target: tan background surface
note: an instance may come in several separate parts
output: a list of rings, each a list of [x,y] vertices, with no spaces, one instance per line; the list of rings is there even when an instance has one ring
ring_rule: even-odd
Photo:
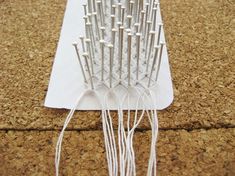
[[[174,103],[167,109],[159,113],[160,131],[158,146],[158,165],[159,175],[225,175],[231,176],[235,175],[235,102],[234,88],[235,52],[234,48],[235,42],[235,1],[229,0],[176,0],[172,1],[162,0],[161,5],[174,84],[175,96]],[[63,18],[66,0],[0,0],[0,92],[0,175],[54,175],[54,150],[59,131],[67,114],[67,110],[56,110],[43,107],[44,100]],[[64,144],[61,171],[64,175],[80,175],[85,176],[94,175],[103,176],[107,175],[100,116],[100,112],[78,112],[69,127]],[[150,130],[146,119],[135,136],[135,146],[137,153],[138,175],[145,175],[148,154]]]

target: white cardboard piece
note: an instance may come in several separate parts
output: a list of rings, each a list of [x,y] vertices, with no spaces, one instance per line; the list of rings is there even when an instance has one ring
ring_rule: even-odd
[[[77,0],[68,0],[63,23],[60,37],[55,58],[45,102],[45,107],[56,108],[62,108],[71,109],[74,107],[78,97],[86,90],[83,79],[80,67],[77,58],[76,53],[72,44],[74,41],[78,41],[79,36],[84,36],[83,8],[83,1]],[[162,62],[158,82],[159,82],[156,91],[156,107],[159,111],[167,107],[172,103],[173,99],[173,93],[172,82],[169,65],[167,50],[168,49],[164,48]],[[77,108],[79,110],[100,110],[100,106],[96,102],[93,97],[88,95],[79,105]],[[164,30],[163,30],[161,38],[162,41],[165,41]],[[130,105],[129,109],[136,109],[135,105]],[[159,17],[161,21],[161,15],[159,10],[158,19]],[[111,109],[118,109],[114,105]],[[128,109],[124,105],[123,109]]]

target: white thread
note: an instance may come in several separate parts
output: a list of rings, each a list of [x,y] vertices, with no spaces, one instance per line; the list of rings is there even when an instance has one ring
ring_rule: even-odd
[[[56,146],[55,160],[55,164],[56,176],[59,176],[59,168],[60,164],[61,150],[62,144],[64,133],[69,123],[70,122],[77,107],[84,96],[89,93],[94,93],[94,94],[98,101],[99,99],[97,93],[93,90],[88,90],[86,91],[80,95],[76,102],[76,103],[73,109],[71,109],[64,123],[64,125],[59,136]],[[99,102],[102,107],[103,107],[100,101]],[[102,113],[103,115],[103,110]]]

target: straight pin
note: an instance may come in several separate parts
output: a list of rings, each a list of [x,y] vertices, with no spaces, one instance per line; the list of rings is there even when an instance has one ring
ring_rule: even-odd
[[[137,46],[136,46],[137,60],[137,64],[136,77],[137,82],[139,79],[139,69],[140,55],[140,43],[141,33],[136,33],[137,40],[136,41]]]
[[[143,31],[144,21],[145,11],[143,9],[141,12],[141,19],[140,26],[139,30],[140,28],[139,32],[142,33]]]
[[[87,5],[85,4],[83,4],[84,11],[84,15],[87,16]]]
[[[90,82],[92,90],[94,90],[94,86],[92,78],[92,73],[91,75],[90,67],[88,61],[89,56],[88,53],[83,53],[83,58],[84,56],[86,66],[88,71],[89,77]]]
[[[104,81],[104,49],[105,41],[104,40],[100,40],[101,54],[101,81]]]
[[[116,42],[116,37],[117,29],[113,28],[112,31],[112,38],[113,52],[113,59],[115,55],[115,50],[116,46],[115,48]]]
[[[100,32],[99,27],[98,19],[97,16],[97,12],[94,12],[93,15],[95,19],[96,32],[98,35],[99,40],[101,40]]]
[[[121,9],[122,5],[119,1],[118,6],[118,20],[120,23],[121,20],[122,13]]]
[[[156,77],[155,81],[157,82],[158,80],[160,68],[161,63],[162,59],[163,48],[165,44],[162,42],[160,42],[160,54],[159,55],[157,68]]]
[[[141,7],[141,2],[140,1],[142,0],[137,0],[136,11],[137,19],[136,17],[136,22],[139,22],[140,20],[140,14],[142,10]]]
[[[108,45],[109,51],[109,59],[110,67],[109,65],[110,69],[109,72],[110,70],[109,80],[110,80],[109,84],[110,88],[112,88],[112,84],[113,72],[113,45],[111,44]]]
[[[125,13],[125,7],[122,7],[122,25],[124,25]]]
[[[150,37],[151,37],[150,41],[150,45],[147,51],[148,55],[147,60],[146,75],[148,73],[150,58],[150,57],[152,53],[152,49],[154,45],[155,35],[155,31],[150,31]]]
[[[146,8],[145,14],[145,18],[144,22],[145,20],[145,26],[144,24],[145,27],[144,34],[146,34],[147,28],[148,15],[149,11],[149,3],[147,3],[145,4]],[[146,35],[143,36],[146,37]]]
[[[85,83],[87,83],[87,81],[85,73],[82,62],[80,57],[79,50],[77,46],[78,44],[77,43],[73,43],[73,45],[75,48],[75,49],[78,59],[82,73],[84,80]]]
[[[112,7],[114,3],[113,0],[110,0],[110,14],[112,14]]]
[[[156,22],[157,12],[157,8],[153,8],[153,17],[151,18],[153,22],[152,26],[152,30],[155,31],[156,29]]]
[[[112,30],[115,26],[115,15],[111,15],[111,28]]]
[[[134,8],[133,12],[134,20],[135,24],[137,22],[139,22],[138,17],[138,10],[139,0],[136,0],[134,3],[134,7],[133,10]]]
[[[83,52],[85,52],[85,48],[84,37],[82,36],[78,37],[80,38],[82,46]]]
[[[83,17],[85,24],[85,34],[86,38],[89,38],[89,32],[88,34],[89,29],[88,31],[88,26],[86,25],[88,17],[86,16]]]
[[[97,1],[98,11],[98,13],[100,18],[101,26],[104,26],[104,17],[103,8],[101,4],[101,1]]]
[[[112,5],[112,10],[111,14],[115,15],[116,13],[116,5]]]
[[[149,41],[149,37],[150,33],[149,34],[150,27],[152,23],[151,21],[147,21],[147,29],[145,35],[145,59],[147,57],[148,45]]]
[[[96,12],[96,0],[93,0],[93,12]]]
[[[149,20],[153,20],[152,19],[153,15],[152,17],[153,13],[153,10],[155,1],[153,0],[150,2],[149,12],[148,17],[149,15]]]
[[[134,2],[134,1],[131,0],[130,3],[130,10],[129,15],[133,15]]]
[[[105,28],[106,27],[102,26],[100,27],[102,40],[104,40],[105,34]]]
[[[131,86],[131,63],[132,51],[131,53],[132,49],[132,34],[130,33],[128,33],[128,86]]]
[[[135,23],[134,25],[135,29],[135,33],[138,33],[139,32],[139,28],[140,24],[139,23]]]
[[[129,15],[127,16],[128,24],[127,28],[130,29],[131,29],[132,17],[133,16]]]
[[[85,39],[86,45],[87,45],[87,49],[89,56],[90,60],[91,70],[92,75],[94,75],[93,62],[91,48],[91,44],[90,46],[91,40],[89,39]]]
[[[87,0],[88,8],[88,12],[91,13],[92,13],[92,1],[91,0]]]
[[[160,47],[159,46],[155,46],[154,48],[155,52],[154,53],[154,57],[151,70],[149,78],[148,87],[152,86],[151,85],[151,81],[153,73],[157,58],[158,58],[158,55]]]
[[[122,77],[122,66],[123,52],[123,38],[124,34],[123,36],[124,32],[124,28],[125,27],[121,26],[119,28],[119,49],[118,53],[119,63],[119,78],[121,81]]]
[[[95,46],[94,39],[95,41],[94,36],[94,34],[92,29],[90,28],[92,27],[90,22],[89,21],[86,23],[87,27],[89,36],[88,38],[90,39],[89,46],[90,44],[89,51],[91,52],[92,56],[93,59],[94,57],[94,50]]]
[[[161,37],[161,32],[163,24],[161,23],[159,23],[158,34],[157,39],[157,43],[159,46]]]
[[[115,49],[115,47],[116,39],[115,41],[116,37],[117,29],[113,28],[112,31],[112,44]]]

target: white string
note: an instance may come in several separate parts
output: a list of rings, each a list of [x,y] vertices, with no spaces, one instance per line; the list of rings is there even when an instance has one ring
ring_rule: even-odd
[[[134,87],[130,87],[126,94],[125,95],[122,101],[122,105],[123,105],[126,98],[127,98],[128,102],[127,107],[128,105],[128,114],[127,125],[128,129],[127,130],[126,149],[126,157],[124,163],[128,162],[127,163],[127,168],[124,168],[121,173],[123,176],[126,169],[126,174],[127,176],[132,175],[136,175],[135,156],[134,150],[133,147],[133,140],[134,132],[137,127],[141,121],[143,117],[145,112],[145,108],[142,108],[142,112],[139,119],[137,120],[139,104],[140,104],[140,101],[144,102],[143,99],[143,94],[141,95],[138,89]],[[130,98],[129,91],[131,89],[132,89],[137,92],[138,98],[136,105],[135,113],[134,118],[134,122],[132,127],[130,130],[130,117],[129,98]],[[144,103],[141,104],[144,105]]]
[[[93,90],[88,90],[84,92],[79,96],[73,109],[71,109],[64,123],[64,125],[59,136],[56,146],[55,159],[55,166],[56,176],[59,176],[59,170],[61,154],[62,143],[63,139],[64,133],[68,125],[72,118],[74,113],[80,102],[85,95],[89,93],[93,93],[96,98],[99,102],[102,108],[103,109],[103,107],[96,92]],[[103,110],[102,111],[102,117],[103,115]]]
[[[152,107],[153,105],[151,112],[151,117],[152,117],[151,121],[152,135],[151,146],[150,153],[150,157],[148,167],[148,176],[152,176],[152,175],[156,176],[157,172],[157,166],[156,168],[157,163],[156,154],[156,147],[158,132],[158,122],[157,111],[155,107],[156,107],[156,103],[154,98],[152,97],[155,97],[150,89],[147,90],[150,96]]]
[[[146,111],[149,119],[152,131],[152,136],[147,176],[156,176],[156,146],[158,131],[158,125],[157,112],[155,108],[156,104],[153,93],[150,89],[145,89],[145,91],[141,93],[137,88],[131,87],[124,96],[120,104],[120,99],[116,96],[115,92],[111,89],[107,92],[105,96],[104,101],[106,108],[104,108],[96,92],[92,90],[88,90],[81,95],[77,100],[75,107],[71,110],[66,119],[64,125],[57,141],[55,158],[56,176],[59,176],[59,167],[61,154],[61,150],[64,133],[68,125],[71,120],[76,109],[83,97],[88,93],[93,93],[99,102],[102,107],[102,120],[104,137],[106,153],[107,162],[108,164],[109,176],[118,176],[118,172],[121,176],[136,176],[135,152],[133,146],[133,138],[135,130],[141,122]],[[119,173],[118,171],[118,158],[116,145],[111,113],[110,112],[109,104],[107,99],[108,95],[113,95],[112,98],[114,98],[118,106],[118,137],[119,157]],[[136,92],[138,96],[134,117],[134,121],[131,128],[130,123],[130,110],[129,105],[130,97],[129,90],[132,89]],[[125,132],[123,117],[123,113],[122,106],[127,98],[128,113],[127,124],[127,132]],[[151,102],[152,107],[149,113],[144,102],[144,98],[149,98]],[[141,108],[142,110],[140,117],[138,119],[138,109],[141,102],[144,107]]]
[[[105,95],[104,99],[104,103],[106,107],[105,109],[105,113],[106,115],[104,119],[104,123],[105,123],[107,127],[106,129],[108,133],[108,140],[109,140],[108,144],[107,144],[110,151],[109,156],[108,155],[110,165],[109,169],[110,169],[109,173],[111,174],[112,172],[112,176],[117,176],[118,174],[118,161],[117,150],[116,145],[114,132],[113,128],[112,119],[110,112],[110,110],[108,102],[107,97],[112,94],[112,99],[113,97],[116,101],[118,106],[119,105],[119,102],[117,97],[113,90],[114,89],[110,89]],[[118,107],[118,117],[119,115],[120,110],[119,106]]]

